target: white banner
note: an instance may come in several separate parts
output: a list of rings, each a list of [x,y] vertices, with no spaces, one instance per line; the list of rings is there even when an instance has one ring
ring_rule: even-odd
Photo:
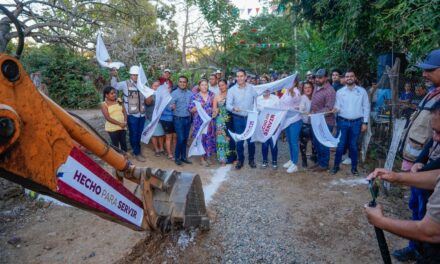
[[[272,137],[275,132],[285,118],[287,111],[285,110],[270,108],[264,108],[259,114],[255,133],[252,137],[252,141],[256,141],[264,143],[265,142]]]
[[[188,157],[204,155],[206,152],[203,146],[202,141],[202,135],[207,133],[208,126],[212,118],[209,116],[198,101],[194,101],[198,114],[202,120],[202,124],[199,129],[197,133],[196,138],[194,138],[192,143],[188,152]]]
[[[333,137],[333,136],[328,127],[325,120],[325,113],[317,113],[319,114],[314,114],[310,115],[311,123],[314,134],[318,141],[323,145],[330,148],[337,147],[337,146],[339,142],[340,134],[338,138]]]
[[[143,216],[143,209],[134,203],[129,199],[91,171],[78,161],[70,156],[69,156],[65,164],[60,167],[56,175],[63,175],[57,179],[66,184],[81,194],[87,197],[113,213],[121,217],[127,221],[141,227]]]
[[[406,120],[402,118],[401,119],[397,119],[393,120],[393,132],[391,144],[388,151],[384,168],[391,171],[393,168],[395,158],[400,140],[402,136],[406,122]],[[384,180],[384,185],[387,190],[391,189],[390,188],[390,183],[385,181]]]
[[[362,162],[365,162],[367,152],[370,140],[372,135],[371,124],[369,121],[368,125],[367,130],[364,135],[362,142],[362,146],[361,153]]]
[[[299,111],[292,110],[288,110],[285,115],[283,120],[281,121],[280,125],[273,135],[272,138],[275,146],[277,143],[278,138],[282,131],[284,130],[293,123],[300,120],[301,119],[297,119],[299,113],[300,114],[302,113]]]
[[[147,98],[154,94],[154,90],[144,85],[147,83],[147,78],[144,71],[141,62],[139,65],[139,72],[136,86],[139,90],[144,96],[146,98]]]
[[[96,58],[99,64],[103,67],[112,68],[114,67],[118,69],[125,66],[124,63],[120,62],[112,62],[108,52],[103,41],[101,37],[101,34],[98,34],[97,38],[96,49]]]
[[[269,90],[271,93],[276,92],[285,88],[287,89],[292,87],[293,85],[294,80],[296,79],[297,73],[294,74],[287,77],[276,81],[254,86],[254,88],[257,92],[258,95],[263,95],[264,91]]]
[[[235,142],[239,141],[246,140],[253,136],[254,133],[257,125],[258,116],[258,112],[254,110],[255,111],[248,111],[248,113],[246,127],[243,133],[239,135],[230,131],[229,129],[229,132],[231,136]]]
[[[155,101],[155,105],[152,116],[152,120],[151,121],[144,129],[141,136],[141,142],[148,144],[150,139],[154,132],[162,114],[162,113],[172,98],[168,91],[168,87],[164,84],[157,88]]]

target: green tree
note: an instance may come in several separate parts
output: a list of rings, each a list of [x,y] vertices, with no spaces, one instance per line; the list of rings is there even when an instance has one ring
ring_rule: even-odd
[[[299,41],[300,51],[299,57],[309,68],[324,67],[352,67],[363,75],[374,71],[378,54],[385,52],[405,52],[413,62],[425,55],[431,50],[440,46],[440,0],[431,1],[425,0],[407,0],[403,1],[389,0],[368,1],[358,0],[342,0],[338,1],[318,0],[309,1],[299,0],[280,0],[279,9],[286,10],[286,15],[292,17],[292,28],[298,28],[301,32]]]
[[[40,47],[28,47],[24,52],[22,58],[22,62],[28,73],[33,72],[40,71],[43,77],[42,81],[49,89],[49,95],[52,99],[63,107],[72,108],[86,108],[95,107],[101,99],[101,96],[95,88],[93,82],[97,76],[101,73],[95,62],[79,54],[74,50],[61,45],[45,45]]]

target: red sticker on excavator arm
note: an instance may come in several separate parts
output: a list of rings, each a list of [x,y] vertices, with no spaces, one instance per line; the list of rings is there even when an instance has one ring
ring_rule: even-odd
[[[67,160],[58,170],[57,175],[57,192],[67,197],[87,206],[95,210],[140,227],[143,219],[143,207],[142,202],[127,189],[118,180],[114,178],[94,161],[75,146],[71,151]]]

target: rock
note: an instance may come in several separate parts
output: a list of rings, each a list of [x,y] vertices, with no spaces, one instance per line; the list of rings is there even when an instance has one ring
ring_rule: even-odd
[[[55,232],[51,232],[46,235],[51,236],[53,237],[57,235],[57,233]]]
[[[20,237],[14,237],[7,241],[8,243],[15,246],[19,244],[22,241]]]
[[[52,247],[48,245],[46,245],[43,247],[45,250],[49,250],[48,251],[52,249]]]
[[[96,254],[94,251],[93,252],[89,254],[88,258],[91,258],[95,256]]]

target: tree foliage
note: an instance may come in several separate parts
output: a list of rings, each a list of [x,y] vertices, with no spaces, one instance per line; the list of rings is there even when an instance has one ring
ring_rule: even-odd
[[[100,95],[94,85],[94,80],[101,72],[94,62],[82,56],[73,50],[61,45],[47,45],[39,48],[32,48],[26,49],[22,57],[22,62],[28,73],[40,71],[43,77],[42,82],[47,85],[49,91],[49,95],[52,99],[63,107],[72,108],[86,108],[95,107],[101,99]]]
[[[266,72],[271,68],[275,70],[293,70],[295,61],[294,51],[293,34],[292,28],[290,23],[286,23],[286,19],[280,16],[266,15],[261,15],[248,20],[241,21],[237,31],[232,34],[228,39],[226,48],[223,59],[227,62],[230,67],[239,67],[246,68],[256,73],[260,74]],[[276,46],[276,44],[282,44],[282,46]],[[271,44],[270,48],[268,44]]]
[[[315,0],[311,1],[297,0],[281,0],[278,4],[287,10],[287,14],[291,17],[292,26],[300,30],[299,44],[301,47],[299,57],[309,68],[324,67],[352,67],[360,73],[374,72],[377,56],[384,52],[402,52],[407,54],[413,62],[427,54],[431,50],[440,46],[440,0],[407,0],[403,1],[389,0],[366,1],[360,0]]]

